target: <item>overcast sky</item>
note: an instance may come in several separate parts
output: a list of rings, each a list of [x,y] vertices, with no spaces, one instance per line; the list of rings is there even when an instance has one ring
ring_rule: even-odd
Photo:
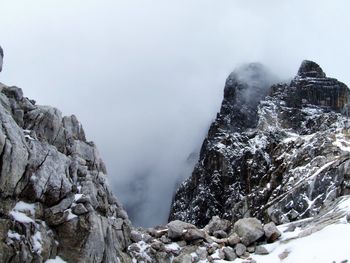
[[[317,61],[329,75],[350,85],[350,37],[349,33],[350,19],[350,1],[346,0],[257,0],[253,1],[245,0],[122,0],[101,1],[77,0],[71,1],[51,0],[0,1],[0,42],[5,52],[4,69],[0,76],[0,82],[21,87],[26,95],[39,103],[57,107],[66,115],[75,114],[83,124],[89,140],[95,141],[106,163],[115,194],[127,205],[143,200],[142,204],[132,211],[136,224],[151,225],[165,222],[176,181],[180,178],[188,177],[192,168],[185,165],[188,155],[199,148],[209,126],[220,106],[226,76],[240,63],[260,61],[282,78],[290,78],[295,74],[301,61],[305,58]],[[137,177],[139,184],[130,186]]]

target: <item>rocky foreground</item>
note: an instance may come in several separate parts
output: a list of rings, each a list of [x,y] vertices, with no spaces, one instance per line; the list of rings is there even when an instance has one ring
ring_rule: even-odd
[[[24,97],[21,89],[2,85],[0,95],[0,168],[1,172],[0,183],[0,262],[16,262],[20,263],[43,262],[58,255],[69,262],[128,262],[123,258],[129,258],[125,253],[130,241],[130,223],[126,213],[119,202],[112,194],[106,181],[106,169],[94,144],[87,141],[81,125],[77,120],[75,116],[63,117],[57,109],[47,106],[36,105],[34,101]]]
[[[25,98],[20,88],[1,85],[0,100],[0,262],[9,263],[73,263],[77,262],[106,263],[132,263],[249,262],[307,262],[300,258],[296,259],[298,246],[306,247],[317,240],[310,238],[335,228],[342,231],[335,232],[338,239],[350,235],[350,171],[350,144],[348,128],[349,90],[343,83],[328,77],[315,62],[305,61],[300,68],[298,74],[290,83],[273,85],[269,74],[261,64],[251,64],[232,73],[227,80],[222,107],[203,144],[199,161],[191,177],[182,184],[175,195],[168,224],[149,229],[135,228],[131,225],[126,212],[111,191],[106,181],[106,169],[94,143],[87,141],[82,127],[75,116],[64,117],[53,107],[36,105],[35,101]],[[316,259],[312,257],[308,262],[346,262],[350,255],[339,249],[344,241],[332,250]],[[317,254],[309,247],[309,252],[303,256]]]

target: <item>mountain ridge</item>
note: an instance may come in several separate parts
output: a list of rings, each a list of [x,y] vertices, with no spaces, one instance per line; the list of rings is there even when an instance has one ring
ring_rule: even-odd
[[[329,229],[329,226],[347,226],[350,219],[350,139],[348,119],[349,90],[344,84],[326,76],[322,69],[313,61],[304,61],[296,77],[289,83],[273,84],[276,78],[258,62],[239,68],[228,77],[225,87],[223,104],[204,141],[197,164],[191,177],[182,184],[176,194],[168,224],[147,229],[133,227],[123,206],[113,194],[106,180],[106,168],[94,143],[87,141],[83,127],[74,115],[63,117],[59,110],[53,107],[36,105],[35,101],[25,98],[21,89],[1,84],[0,93],[0,261],[8,263],[64,263],[68,262],[115,263],[220,263],[238,260],[252,263],[269,258],[270,262],[279,262],[283,258],[289,258],[285,246]],[[344,253],[339,253],[343,260]],[[270,247],[272,241],[275,249]]]
[[[298,163],[309,158],[304,164],[314,169],[322,167],[317,161],[331,149],[342,152],[345,156],[348,152],[342,150],[330,142],[333,132],[337,132],[343,139],[347,126],[347,118],[341,114],[348,105],[349,91],[346,85],[332,78],[327,78],[324,72],[315,62],[304,61],[299,69],[297,76],[288,84],[275,84],[268,88],[267,93],[261,92],[267,85],[259,86],[255,89],[259,91],[253,94],[249,89],[254,88],[248,81],[244,82],[232,78],[232,73],[226,83],[223,101],[220,112],[210,128],[201,150],[201,155],[192,175],[177,191],[170,215],[169,220],[178,219],[202,226],[208,223],[212,216],[217,215],[230,220],[235,220],[250,214],[266,220],[271,219],[280,224],[281,220],[263,211],[255,211],[254,207],[271,205],[273,195],[285,194],[287,190],[273,193],[282,182],[292,177],[293,173],[287,174],[288,170],[298,167]],[[296,140],[300,140],[300,153],[295,153],[296,159],[279,158],[283,153],[293,150],[291,143]],[[308,140],[313,138],[315,148],[319,147],[316,143],[322,141],[328,146],[316,153],[308,153],[302,146],[308,146]],[[244,94],[247,89],[254,96],[258,96],[259,103],[245,103]],[[264,73],[261,68],[255,68],[252,74],[261,77]],[[302,207],[293,211],[300,214],[307,208],[305,199]],[[328,154],[329,158],[335,158],[336,154]],[[348,159],[344,156],[344,162],[348,163]],[[264,190],[267,194],[258,194]],[[339,179],[340,184],[344,179]],[[253,69],[248,65],[247,69]],[[343,175],[348,172],[347,168]],[[327,142],[325,138],[330,138]]]

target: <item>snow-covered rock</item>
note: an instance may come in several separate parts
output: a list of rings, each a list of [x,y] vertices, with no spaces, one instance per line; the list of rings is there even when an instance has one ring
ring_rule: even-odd
[[[203,227],[215,216],[233,221],[246,217],[256,217],[266,223],[273,221],[277,224],[284,223],[316,215],[322,207],[339,196],[350,193],[350,154],[350,140],[347,113],[349,109],[349,90],[346,85],[332,78],[328,78],[316,63],[304,60],[296,76],[290,83],[271,85],[271,78],[263,66],[255,64],[249,65],[231,74],[227,80],[221,109],[211,126],[202,146],[199,160],[191,176],[177,189],[170,213],[169,220],[177,219]]]

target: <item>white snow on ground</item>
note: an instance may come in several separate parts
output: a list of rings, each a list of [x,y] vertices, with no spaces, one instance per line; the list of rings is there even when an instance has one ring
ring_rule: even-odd
[[[15,211],[11,211],[10,214],[14,219],[16,221],[23,223],[34,223],[33,219],[32,219],[25,214],[21,212]]]
[[[34,216],[35,214],[35,204],[31,204],[21,201],[17,203],[16,203],[15,207],[14,207],[10,213],[10,214],[14,219],[15,220],[22,223],[34,223],[34,220],[28,216],[27,217],[28,212],[31,216]]]
[[[13,209],[14,211],[25,212],[27,211],[30,212],[31,215],[35,215],[35,204],[31,204],[23,202],[24,201],[18,201],[20,202],[16,203],[15,207]]]
[[[334,261],[338,263],[344,260],[350,260],[349,238],[350,236],[350,224],[333,224],[309,236],[303,237],[304,238],[293,239],[286,243],[275,243],[265,246],[271,253],[267,255],[252,255],[252,258],[256,260],[259,263],[280,263],[278,262],[289,263],[303,262],[314,263],[329,263]],[[288,256],[282,261],[278,256],[284,252],[289,252]],[[237,259],[231,262],[240,263],[246,261],[242,259]],[[223,263],[229,261],[219,260],[215,263]]]
[[[19,239],[21,239],[21,235],[16,232],[10,230],[9,229],[8,234],[7,236],[11,239],[21,240]]]
[[[50,259],[44,262],[47,263],[67,263],[67,262],[63,260],[63,259],[58,256],[54,259]]]
[[[176,251],[180,250],[180,246],[176,243],[173,243],[165,245],[165,249],[169,251]]]
[[[337,146],[339,148],[343,151],[350,152],[350,142],[342,132],[338,132],[336,135],[336,139],[334,143],[333,141],[333,145]]]
[[[33,246],[33,250],[38,253],[40,254],[42,250],[42,245],[41,241],[42,242],[41,234],[38,230],[32,237]]]
[[[318,263],[327,263],[334,262],[339,263],[345,260],[350,260],[350,251],[349,247],[350,235],[350,222],[349,224],[344,216],[335,223],[329,225],[319,231],[307,236],[300,237],[301,230],[298,226],[293,232],[284,232],[291,223],[278,226],[278,228],[282,233],[282,235],[278,242],[265,245],[263,246],[271,253],[267,255],[258,255],[252,254],[251,258],[257,261],[257,263],[295,263],[299,262]],[[324,215],[338,211],[344,211],[345,214],[350,212],[350,196],[343,196],[334,208]],[[230,262],[238,263],[247,261],[239,258]],[[297,221],[298,223],[312,220],[312,218],[308,218]],[[287,257],[281,260],[279,256],[283,253],[287,254]],[[214,263],[220,263],[229,262],[224,260],[215,260]]]

